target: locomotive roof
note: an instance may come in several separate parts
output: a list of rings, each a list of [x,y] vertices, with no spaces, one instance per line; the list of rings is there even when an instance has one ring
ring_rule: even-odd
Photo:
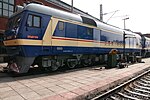
[[[122,33],[123,35],[123,30],[119,28],[112,26],[102,22],[98,21],[96,21],[97,25],[97,27],[101,28],[105,30],[112,31],[118,33]]]
[[[150,41],[150,38],[145,36],[145,39]]]
[[[41,13],[54,16],[55,17],[56,17],[68,20],[68,19],[71,20],[81,22],[83,22],[82,17],[79,15],[74,14],[60,10],[46,6],[38,4],[30,3],[32,4],[28,4],[24,9],[24,10],[28,10]],[[120,29],[115,27],[99,21],[100,20],[90,18],[90,19],[94,20],[97,25],[97,27],[102,28],[106,30],[110,30],[119,33],[117,32],[121,33],[124,31]],[[89,18],[88,16],[87,18]]]
[[[70,13],[60,10],[56,9],[46,6],[38,4],[30,3],[32,4],[28,4],[24,9],[24,10],[28,10],[41,13],[54,16],[55,17],[66,19],[69,20],[67,19],[77,21],[79,22],[82,22],[82,18],[78,15]]]

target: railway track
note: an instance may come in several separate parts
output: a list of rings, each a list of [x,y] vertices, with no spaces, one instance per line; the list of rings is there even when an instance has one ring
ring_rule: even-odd
[[[104,93],[93,98],[92,100],[150,100],[150,70],[147,71],[128,81],[108,91]]]

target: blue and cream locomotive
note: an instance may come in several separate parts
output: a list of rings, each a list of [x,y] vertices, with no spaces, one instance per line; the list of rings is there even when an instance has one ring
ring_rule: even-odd
[[[7,49],[7,53],[10,55],[8,63],[8,68],[18,73],[25,73],[29,71],[30,66],[38,65],[39,67],[48,68],[52,70],[56,70],[60,67],[66,65],[70,68],[73,68],[80,64],[87,66],[93,63],[101,61],[104,54],[108,54],[112,49],[117,49],[122,55],[123,51],[123,34],[125,33],[129,35],[134,35],[134,38],[126,38],[126,52],[130,52],[140,54],[142,46],[141,45],[141,36],[132,32],[123,30],[113,26],[104,23],[99,21],[100,20],[90,18],[86,16],[78,15],[48,7],[43,5],[38,4],[34,4],[30,3],[20,11],[16,13],[11,16],[8,23],[8,27],[5,33],[5,38],[4,43]]]

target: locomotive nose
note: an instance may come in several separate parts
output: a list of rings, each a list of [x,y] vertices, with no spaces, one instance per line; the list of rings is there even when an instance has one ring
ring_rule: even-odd
[[[19,73],[19,69],[16,63],[10,63],[12,64],[8,64],[8,66],[7,66],[9,70],[14,72]]]
[[[33,57],[22,57],[16,56],[18,57],[14,57],[8,64],[7,68],[11,70],[8,70],[14,72],[21,74],[19,73],[27,73],[30,67],[30,66],[33,62],[35,58]]]

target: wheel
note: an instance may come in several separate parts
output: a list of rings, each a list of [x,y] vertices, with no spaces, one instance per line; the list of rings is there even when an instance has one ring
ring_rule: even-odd
[[[84,59],[82,63],[84,67],[85,66],[88,66],[92,64],[92,60],[90,59]]]
[[[60,62],[59,62],[55,60],[53,61],[52,62],[51,71],[55,71],[59,69],[58,68],[61,66]]]
[[[75,68],[78,64],[78,61],[75,59],[68,59],[67,62],[67,66],[71,69]]]

